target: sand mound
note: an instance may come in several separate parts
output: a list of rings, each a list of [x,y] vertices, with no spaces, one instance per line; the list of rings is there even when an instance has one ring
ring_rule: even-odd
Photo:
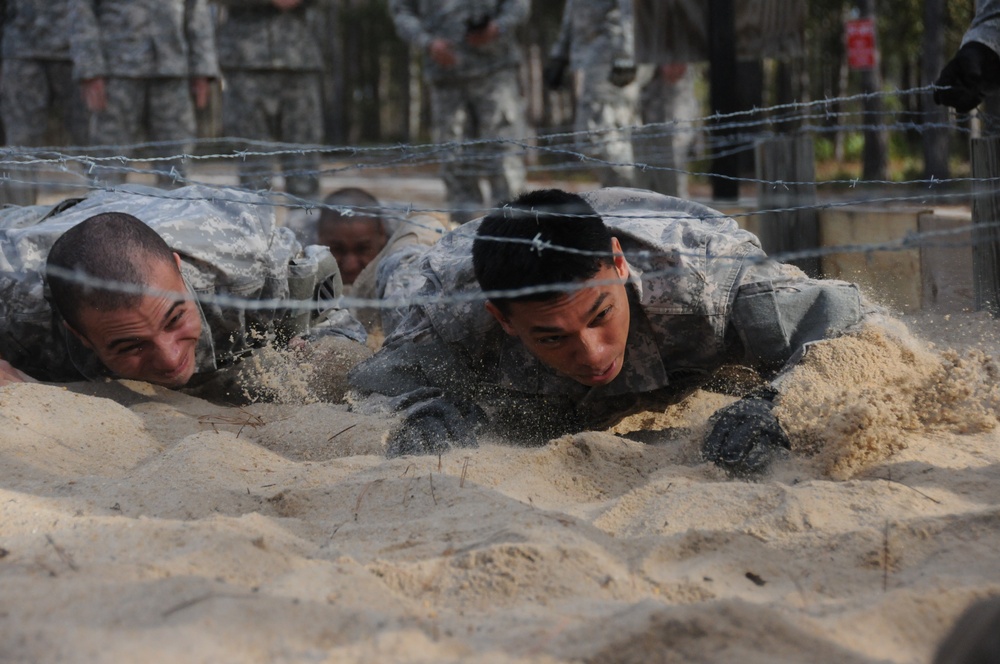
[[[18,385],[0,389],[0,662],[530,662],[925,662],[955,617],[972,600],[1000,590],[994,555],[1000,544],[1000,435],[995,427],[995,350],[985,344],[942,351],[870,331],[861,337],[817,345],[790,376],[780,409],[797,449],[759,483],[732,481],[699,457],[698,447],[708,415],[733,397],[701,392],[663,413],[638,414],[608,432],[584,432],[529,449],[496,441],[438,456],[383,459],[384,439],[393,422],[309,399],[226,407],[188,395],[123,381],[65,387]],[[832,389],[847,377],[858,393]]]

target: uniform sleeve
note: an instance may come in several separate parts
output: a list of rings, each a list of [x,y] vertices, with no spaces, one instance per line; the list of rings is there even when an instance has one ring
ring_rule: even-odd
[[[274,5],[272,0],[211,0],[214,4],[227,7],[255,7],[260,8]],[[307,4],[308,0],[307,1],[302,4]]]
[[[745,282],[738,290],[733,305],[731,322],[742,343],[746,363],[767,373],[782,371],[797,363],[808,345],[825,339],[834,338],[854,329],[865,320],[878,314],[877,309],[863,298],[855,284],[836,280],[820,280],[803,277]]]
[[[189,48],[189,75],[193,77],[209,77],[214,78],[219,76],[219,71],[215,45],[214,28],[206,0],[185,0],[186,4],[185,21],[185,30]]]
[[[398,34],[401,38],[422,50],[426,49],[435,36],[426,31],[415,0],[389,0],[389,10],[392,16]]]
[[[977,5],[977,10],[972,22],[962,41],[963,45],[969,42],[978,42],[987,46],[996,53],[1000,54],[1000,0],[978,0]]]
[[[609,20],[615,28],[613,32],[613,45],[615,59],[621,59],[635,62],[634,20],[632,0],[617,0],[617,6],[613,11]]]
[[[500,29],[501,33],[505,35],[510,33],[522,23],[527,20],[530,10],[530,0],[504,0],[501,4],[497,15],[494,20]]]
[[[106,76],[108,72],[102,49],[100,31],[97,19],[95,0],[69,0],[68,11],[70,16],[69,23],[73,28],[70,37],[70,50],[74,65],[73,71],[75,80],[84,80]]]
[[[570,54],[572,38],[572,16],[574,0],[566,0],[563,11],[559,33],[554,44],[550,51],[550,57],[555,59],[568,60]]]

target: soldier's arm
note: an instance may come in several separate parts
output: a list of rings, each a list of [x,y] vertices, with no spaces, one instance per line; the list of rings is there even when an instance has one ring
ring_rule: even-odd
[[[743,345],[746,363],[769,375],[781,372],[798,361],[808,344],[837,336],[857,327],[865,318],[875,313],[875,308],[863,299],[856,285],[844,281],[812,279],[802,276],[746,282],[738,289],[733,306],[731,322]]]
[[[323,5],[332,6],[335,0],[211,0],[214,4],[227,7],[254,7],[258,8],[273,7],[284,10],[296,9],[300,7],[306,7]]]
[[[565,79],[565,73],[568,68],[572,41],[572,14],[574,10],[574,0],[566,0],[563,11],[559,33],[551,48],[546,62],[543,69],[543,81],[549,89],[556,90],[563,86]]]
[[[968,112],[981,103],[986,95],[1000,88],[1000,0],[985,0],[978,3],[977,13],[963,39],[961,47],[955,55],[942,69],[935,83],[936,89],[933,96],[936,103],[953,107],[960,112]]]
[[[634,63],[635,59],[633,4],[631,0],[617,0],[617,5],[608,18],[614,27],[614,54],[616,60],[625,60]]]
[[[428,321],[426,326],[414,329],[414,333],[393,339],[373,356],[354,368],[347,376],[353,396],[349,399],[356,410],[372,413],[378,412],[399,416],[400,422],[387,441],[387,456],[440,453],[452,447],[476,446],[476,430],[484,424],[485,414],[477,407],[469,370],[448,345],[434,334]]]
[[[74,77],[78,80],[85,81],[100,78],[107,75],[107,68],[102,49],[99,25],[97,19],[95,0],[69,0],[68,9],[69,17],[69,23],[73,28],[70,38],[70,49],[74,67],[73,68]]]
[[[436,36],[431,34],[425,29],[415,0],[389,0],[389,10],[394,22],[398,35],[404,40],[416,46],[422,51],[426,51]]]
[[[972,41],[981,43],[987,46],[996,53],[1000,54],[1000,0],[984,0],[977,3],[977,11],[963,39],[963,45]]]
[[[572,13],[574,9],[574,0],[566,0],[561,19],[560,30],[556,39],[549,53],[549,58],[555,60],[568,61],[571,48],[572,38]]]
[[[12,366],[7,361],[0,358],[0,386],[2,386],[14,383],[31,382],[33,383],[38,381]]]
[[[188,66],[189,76],[193,78],[213,79],[219,77],[219,71],[215,46],[214,28],[206,0],[185,0],[185,32],[188,42],[189,61]]]
[[[863,299],[854,285],[839,281],[810,279],[800,273],[787,278],[746,280],[737,293],[730,322],[742,342],[746,363],[757,368],[766,376],[779,375],[771,383],[760,387],[736,402],[719,410],[711,419],[711,428],[702,445],[703,456],[736,476],[753,477],[765,472],[775,456],[790,448],[789,440],[772,411],[781,391],[781,377],[799,362],[811,344],[840,335],[856,327],[866,318],[875,314],[877,310]],[[763,266],[763,270],[788,267],[772,263]]]
[[[513,32],[518,26],[526,21],[530,12],[530,0],[507,0],[502,2],[499,11],[493,20],[497,25],[500,31],[500,35],[504,36]]]

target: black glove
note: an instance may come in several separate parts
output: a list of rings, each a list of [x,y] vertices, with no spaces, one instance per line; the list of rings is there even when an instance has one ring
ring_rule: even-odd
[[[563,57],[550,57],[547,61],[543,68],[543,81],[548,89],[553,90],[559,89],[563,85],[565,72],[568,66],[568,59]]]
[[[631,83],[635,80],[637,71],[635,63],[631,60],[627,59],[619,59],[614,61],[609,78],[610,82],[617,87],[623,87]]]
[[[789,441],[772,412],[773,405],[768,398],[748,397],[720,409],[710,419],[712,429],[703,442],[702,452],[705,459],[713,462],[726,470],[733,476],[744,477],[756,476],[765,471],[780,449],[790,449]]]
[[[475,427],[481,413],[474,405],[454,403],[443,396],[438,388],[423,387],[391,399],[389,404],[392,409],[403,412],[404,419],[399,428],[389,436],[386,454],[389,458],[410,454],[440,454],[454,446],[463,447],[476,447]]]
[[[986,93],[1000,87],[1000,56],[984,44],[977,42],[969,42],[962,46],[953,58],[943,68],[934,85],[947,89],[935,90],[933,96],[935,103],[950,106],[961,112],[968,112],[981,103]]]

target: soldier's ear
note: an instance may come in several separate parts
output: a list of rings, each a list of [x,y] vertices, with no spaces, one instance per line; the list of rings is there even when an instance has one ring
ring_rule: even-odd
[[[491,301],[487,300],[485,306],[487,310],[499,323],[506,333],[513,336],[517,336],[515,331],[506,315]]]
[[[615,237],[612,237],[613,264],[619,277],[623,279],[627,279],[629,275],[628,265],[623,253],[619,240]]]

